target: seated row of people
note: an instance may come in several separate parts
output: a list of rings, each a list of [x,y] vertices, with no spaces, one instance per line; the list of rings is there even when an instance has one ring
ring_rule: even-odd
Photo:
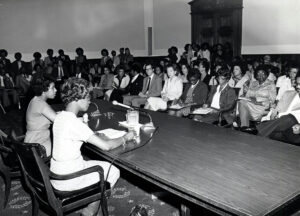
[[[175,68],[172,64],[166,66],[167,70],[167,79],[163,82],[161,78],[154,73],[154,68],[150,63],[145,66],[147,77],[143,79],[143,84],[139,93],[135,92],[133,96],[127,92],[125,87],[123,90],[113,89],[111,95],[119,95],[110,99],[117,100],[127,105],[139,107],[144,104],[144,108],[156,111],[159,110],[168,110],[168,114],[179,116],[187,116],[193,113],[193,119],[199,121],[210,123],[218,121],[222,118],[230,125],[239,117],[241,130],[247,132],[250,125],[250,121],[260,121],[277,102],[276,97],[278,97],[277,91],[285,92],[295,86],[295,74],[300,71],[298,65],[290,65],[289,74],[285,77],[289,81],[284,84],[279,85],[277,90],[274,80],[270,79],[270,72],[267,65],[261,65],[257,67],[253,73],[243,71],[241,64],[233,64],[231,72],[228,67],[223,66],[219,69],[215,78],[216,84],[212,85],[208,85],[201,80],[201,73],[196,67],[189,70],[188,78],[189,82],[183,89],[183,83],[179,76],[176,75]],[[206,108],[211,108],[208,114],[197,115],[192,112],[199,107]],[[181,108],[172,109],[177,103]],[[130,86],[130,80],[127,86]],[[213,84],[209,81],[208,84]],[[284,79],[280,77],[280,80]]]

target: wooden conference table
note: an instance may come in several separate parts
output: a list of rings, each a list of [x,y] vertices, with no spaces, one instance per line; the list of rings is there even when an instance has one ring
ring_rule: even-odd
[[[295,146],[227,129],[219,128],[215,126],[186,119],[169,116],[164,113],[150,112],[154,122],[159,128],[149,143],[133,151],[123,154],[123,146],[108,152],[102,151],[88,144],[84,147],[110,161],[118,156],[115,162],[116,165],[133,173],[186,200],[223,215],[272,215],[293,202],[299,201],[300,195],[300,147]],[[125,129],[118,126],[118,121],[124,121],[126,110],[103,101],[98,100],[97,104],[102,116],[90,117],[89,126],[95,130],[106,128]],[[148,135],[141,132],[141,145]],[[140,115],[140,122],[147,122],[147,118]],[[88,112],[95,111],[95,107],[91,104]]]

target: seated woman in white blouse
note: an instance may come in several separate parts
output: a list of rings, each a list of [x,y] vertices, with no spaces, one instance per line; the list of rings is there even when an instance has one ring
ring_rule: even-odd
[[[133,133],[128,133],[122,137],[110,140],[104,139],[96,135],[81,119],[77,118],[78,111],[87,111],[90,103],[90,95],[88,89],[88,82],[80,78],[69,78],[63,85],[61,89],[61,97],[66,107],[66,109],[57,115],[53,125],[53,137],[54,139],[52,156],[50,170],[56,174],[63,175],[72,173],[97,165],[102,167],[104,171],[104,177],[106,178],[109,169],[110,163],[102,161],[84,160],[81,153],[81,147],[84,142],[87,142],[92,144],[103,150],[109,150],[126,143],[126,141],[133,138]],[[51,182],[54,188],[63,191],[70,191],[80,189],[96,183],[99,181],[99,177],[98,173],[92,173],[69,180],[52,180]],[[107,180],[113,188],[120,175],[120,171],[115,167],[111,166]],[[95,215],[98,209],[100,201],[92,203],[86,208],[82,212],[83,215]]]
[[[165,82],[163,89],[161,93],[161,98],[159,97],[151,97],[147,99],[147,102],[144,108],[156,111],[160,109],[160,110],[164,110],[167,109],[168,103],[170,103],[174,100],[175,100],[179,99],[182,93],[183,89],[183,85],[182,80],[178,77],[176,75],[175,66],[171,64],[167,66],[167,72],[168,78]]]
[[[277,102],[278,101],[280,100],[282,96],[286,91],[295,90],[296,82],[296,76],[299,71],[299,65],[295,64],[292,64],[289,68],[287,75],[283,75],[279,77],[276,83],[276,88],[278,89],[278,93],[276,97]]]

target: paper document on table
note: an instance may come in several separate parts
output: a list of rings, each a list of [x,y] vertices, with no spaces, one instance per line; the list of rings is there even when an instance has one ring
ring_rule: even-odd
[[[194,114],[198,114],[205,115],[209,113],[214,109],[211,108],[199,108],[195,110],[191,113]]]
[[[195,104],[196,103],[188,103],[190,104],[185,104],[181,105],[177,104],[172,105],[168,108],[173,109],[177,109],[177,110],[187,107],[189,107]]]
[[[250,98],[240,96],[239,98],[238,96],[238,100],[242,100],[251,101],[251,99],[248,99]]]
[[[124,136],[126,133],[126,131],[122,131],[109,128],[107,129],[97,131],[98,133],[103,134],[108,138],[110,139],[114,139]]]
[[[173,109],[181,109],[184,107],[178,104],[173,104],[175,105],[172,105],[168,108]]]
[[[118,123],[121,124],[119,125],[127,128],[134,126],[140,126],[141,128],[142,124],[138,123],[137,125],[131,125],[126,122],[128,121],[122,121]]]

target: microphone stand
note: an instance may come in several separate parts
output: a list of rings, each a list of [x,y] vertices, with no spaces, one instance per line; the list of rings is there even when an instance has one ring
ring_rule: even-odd
[[[133,110],[139,111],[139,112],[144,114],[149,118],[149,122],[142,125],[144,126],[141,126],[141,130],[142,130],[146,133],[153,133],[155,131],[156,127],[155,127],[151,116],[147,111],[143,110],[140,108],[133,107],[119,103],[115,101],[113,101],[113,105],[121,106],[122,107]]]
[[[149,122],[142,125],[144,126],[141,126],[141,130],[142,130],[146,133],[153,133],[156,129],[156,127],[155,127],[153,122],[152,119],[151,115],[146,111],[144,110],[138,109],[140,112],[145,114],[149,118]]]

